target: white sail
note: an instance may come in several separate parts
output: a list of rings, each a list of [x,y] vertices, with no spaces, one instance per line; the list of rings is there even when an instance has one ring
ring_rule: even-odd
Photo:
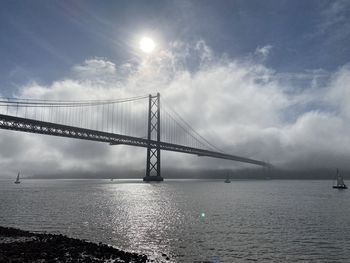
[[[343,177],[339,174],[338,173],[337,180],[337,185],[339,186],[340,185],[344,185]]]
[[[20,172],[19,171],[16,179],[16,182],[20,182],[19,181]]]
[[[337,182],[337,186],[344,186],[345,185],[343,179],[343,178],[338,169],[337,170],[337,177],[336,175]]]
[[[338,169],[337,168],[336,174],[336,178],[337,184],[332,186],[334,187],[332,188],[341,189],[347,189],[347,187],[344,182],[343,177],[340,173]]]
[[[226,180],[225,181],[226,183],[230,183],[231,182],[230,179],[229,173],[227,173]]]

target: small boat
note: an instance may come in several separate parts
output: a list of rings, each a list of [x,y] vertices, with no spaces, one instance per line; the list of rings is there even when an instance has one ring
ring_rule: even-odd
[[[229,173],[227,173],[227,177],[226,178],[225,183],[231,183],[230,176],[229,178]]]
[[[338,169],[337,170],[336,176],[337,184],[332,186],[334,187],[332,188],[337,189],[347,189],[347,187],[344,182],[343,178]]]
[[[19,177],[20,175],[20,172],[18,172],[18,174],[15,182],[13,183],[18,184],[20,183]]]

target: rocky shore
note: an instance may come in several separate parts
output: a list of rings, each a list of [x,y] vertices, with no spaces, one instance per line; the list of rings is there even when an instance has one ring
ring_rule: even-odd
[[[119,263],[134,262],[136,263],[149,262],[146,255],[139,255],[135,253],[125,252],[101,243],[97,244],[78,239],[70,238],[66,236],[60,235],[41,233],[34,233],[13,228],[0,227],[0,262],[7,262],[11,263],[24,262],[33,262],[37,263],[46,262],[99,262]]]

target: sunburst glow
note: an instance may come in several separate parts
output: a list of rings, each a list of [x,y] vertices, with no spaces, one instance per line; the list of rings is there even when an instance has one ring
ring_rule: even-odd
[[[154,41],[150,38],[147,37],[143,37],[140,41],[140,48],[143,52],[148,53],[152,53],[150,52],[154,51],[155,47],[156,46]]]

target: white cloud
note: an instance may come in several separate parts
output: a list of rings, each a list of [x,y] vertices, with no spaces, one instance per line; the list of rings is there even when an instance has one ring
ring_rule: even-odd
[[[266,60],[268,57],[273,47],[272,45],[266,45],[262,47],[257,47],[255,51],[255,55],[256,55],[262,59],[262,60]]]
[[[115,75],[116,71],[116,67],[115,64],[105,59],[101,58],[94,58],[92,59],[88,59],[83,62],[83,64],[79,65],[75,65],[72,70],[79,77],[83,79],[91,79],[108,80]]]
[[[341,26],[347,23],[347,17],[350,6],[348,1],[346,0],[335,0],[337,1],[332,1],[328,3],[326,7],[323,9],[321,13],[322,21],[318,26],[319,29],[321,33],[325,33],[330,30],[334,29],[334,27]]]
[[[327,45],[332,46],[337,43],[337,47],[345,45],[340,45],[336,42],[342,42],[346,43],[350,33],[350,23],[348,17],[350,10],[350,2],[346,0],[335,0],[333,1],[327,1],[321,4],[321,11],[319,15],[315,29],[313,33],[307,35],[308,38],[318,37],[322,37],[322,41]]]
[[[333,77],[330,84],[328,91],[327,98],[332,105],[343,118],[349,119],[350,117],[350,63],[340,68]]]
[[[273,70],[254,60],[230,60],[215,56],[203,41],[194,45],[176,43],[171,50],[159,50],[156,57],[146,57],[135,63],[118,66],[106,59],[91,59],[73,67],[76,77],[55,82],[47,86],[30,83],[22,88],[19,96],[25,98],[64,99],[99,99],[122,98],[160,92],[163,104],[168,104],[177,111],[199,132],[219,147],[230,153],[268,161],[285,168],[310,168],[338,166],[350,169],[350,165],[346,160],[350,155],[349,141],[350,95],[350,66],[344,66],[332,76],[328,84],[321,89],[316,86],[301,90]],[[112,147],[106,144],[5,131],[1,131],[3,135],[0,140],[0,154],[2,170],[7,171],[19,166],[33,173],[38,170],[45,171],[49,166],[61,171],[77,170],[96,171],[104,171],[104,166],[110,169],[131,168],[143,168],[145,159],[145,150],[121,146]],[[163,162],[164,166],[205,167],[221,167],[232,163],[213,159],[192,157],[181,154],[164,154]],[[303,108],[294,119],[286,118],[286,112],[299,107]],[[271,47],[267,46],[256,51],[263,56],[267,56]],[[317,77],[320,71],[309,71],[310,78]],[[299,92],[289,92],[294,89]],[[25,146],[18,149],[18,145]]]

